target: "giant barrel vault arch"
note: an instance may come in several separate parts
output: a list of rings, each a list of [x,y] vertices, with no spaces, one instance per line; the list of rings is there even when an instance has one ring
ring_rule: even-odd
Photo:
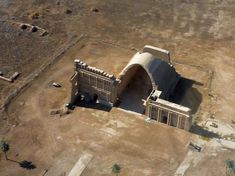
[[[168,101],[180,79],[180,75],[175,70],[170,61],[170,52],[153,46],[146,45],[142,52],[137,52],[122,71],[118,78],[102,70],[90,66],[79,60],[75,60],[75,72],[71,79],[72,86],[71,95],[71,100],[69,104],[72,107],[78,99],[82,101],[90,102],[90,98],[97,103],[106,104],[112,105],[116,103],[120,108],[125,110],[144,114],[152,119],[165,124],[182,129],[189,130],[192,122],[191,109],[187,107]]]
[[[137,70],[138,72],[138,67],[140,67],[144,69],[148,75],[149,79],[151,80],[152,88],[152,89],[161,91],[161,97],[166,99],[169,98],[170,94],[171,94],[180,78],[179,74],[175,71],[174,67],[171,66],[171,64],[159,58],[148,52],[137,52],[130,61],[120,74],[120,78],[121,82],[119,85],[118,91],[118,95],[121,95],[122,93],[125,89],[129,82],[136,73]]]

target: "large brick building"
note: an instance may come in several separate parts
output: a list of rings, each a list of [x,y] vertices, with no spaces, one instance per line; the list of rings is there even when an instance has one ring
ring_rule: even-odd
[[[139,88],[140,92],[136,96],[141,100],[145,99],[138,109],[144,108],[140,112],[151,118],[168,125],[182,129],[189,130],[191,125],[191,110],[188,108],[169,101],[169,98],[172,94],[176,86],[180,79],[180,75],[175,70],[171,63],[169,52],[165,50],[151,46],[145,46],[142,52],[137,52],[116,79],[115,75],[111,75],[102,70],[90,66],[79,60],[75,60],[75,72],[71,79],[72,84],[71,99],[70,104],[74,104],[78,101],[83,100],[87,102],[93,101],[97,101],[100,103],[107,103],[112,105],[119,101],[123,101],[125,98],[125,93],[130,85],[131,80],[135,77],[139,83],[139,87],[144,86],[144,89]],[[147,79],[141,78],[144,74]],[[135,91],[138,87],[131,89]],[[130,104],[136,104],[135,103],[128,103]]]

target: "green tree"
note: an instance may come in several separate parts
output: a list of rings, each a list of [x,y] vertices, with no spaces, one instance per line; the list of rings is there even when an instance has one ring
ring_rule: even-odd
[[[227,159],[226,161],[225,159],[226,171],[226,176],[230,176],[235,175],[235,161],[233,160]]]
[[[118,176],[119,172],[120,174],[121,169],[120,165],[116,163],[112,166],[112,173],[116,174],[116,176]]]
[[[10,146],[6,141],[2,140],[0,142],[0,149],[3,153],[4,151],[5,157],[5,159],[8,160],[7,154],[6,153],[10,148]]]

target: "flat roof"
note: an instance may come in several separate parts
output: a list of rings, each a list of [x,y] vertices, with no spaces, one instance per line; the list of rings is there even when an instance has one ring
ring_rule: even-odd
[[[155,102],[169,106],[173,108],[178,109],[185,112],[189,112],[192,110],[189,108],[184,106],[174,103],[168,101],[158,98],[157,99]]]

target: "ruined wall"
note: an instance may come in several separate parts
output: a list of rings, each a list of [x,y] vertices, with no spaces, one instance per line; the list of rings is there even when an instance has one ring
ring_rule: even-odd
[[[97,97],[99,101],[109,102],[111,103],[115,103],[117,98],[117,86],[119,82],[120,81],[113,76],[115,75],[111,75],[102,70],[89,66],[85,63],[79,60],[75,60],[75,75],[71,78],[72,86],[72,90],[71,101],[75,100],[77,95],[87,95],[91,97],[89,98]]]
[[[71,98],[70,103],[73,104],[77,101],[76,100],[78,92],[78,80],[77,82],[78,78],[78,73],[76,70],[74,74],[70,79],[71,84],[72,82],[71,94]]]

